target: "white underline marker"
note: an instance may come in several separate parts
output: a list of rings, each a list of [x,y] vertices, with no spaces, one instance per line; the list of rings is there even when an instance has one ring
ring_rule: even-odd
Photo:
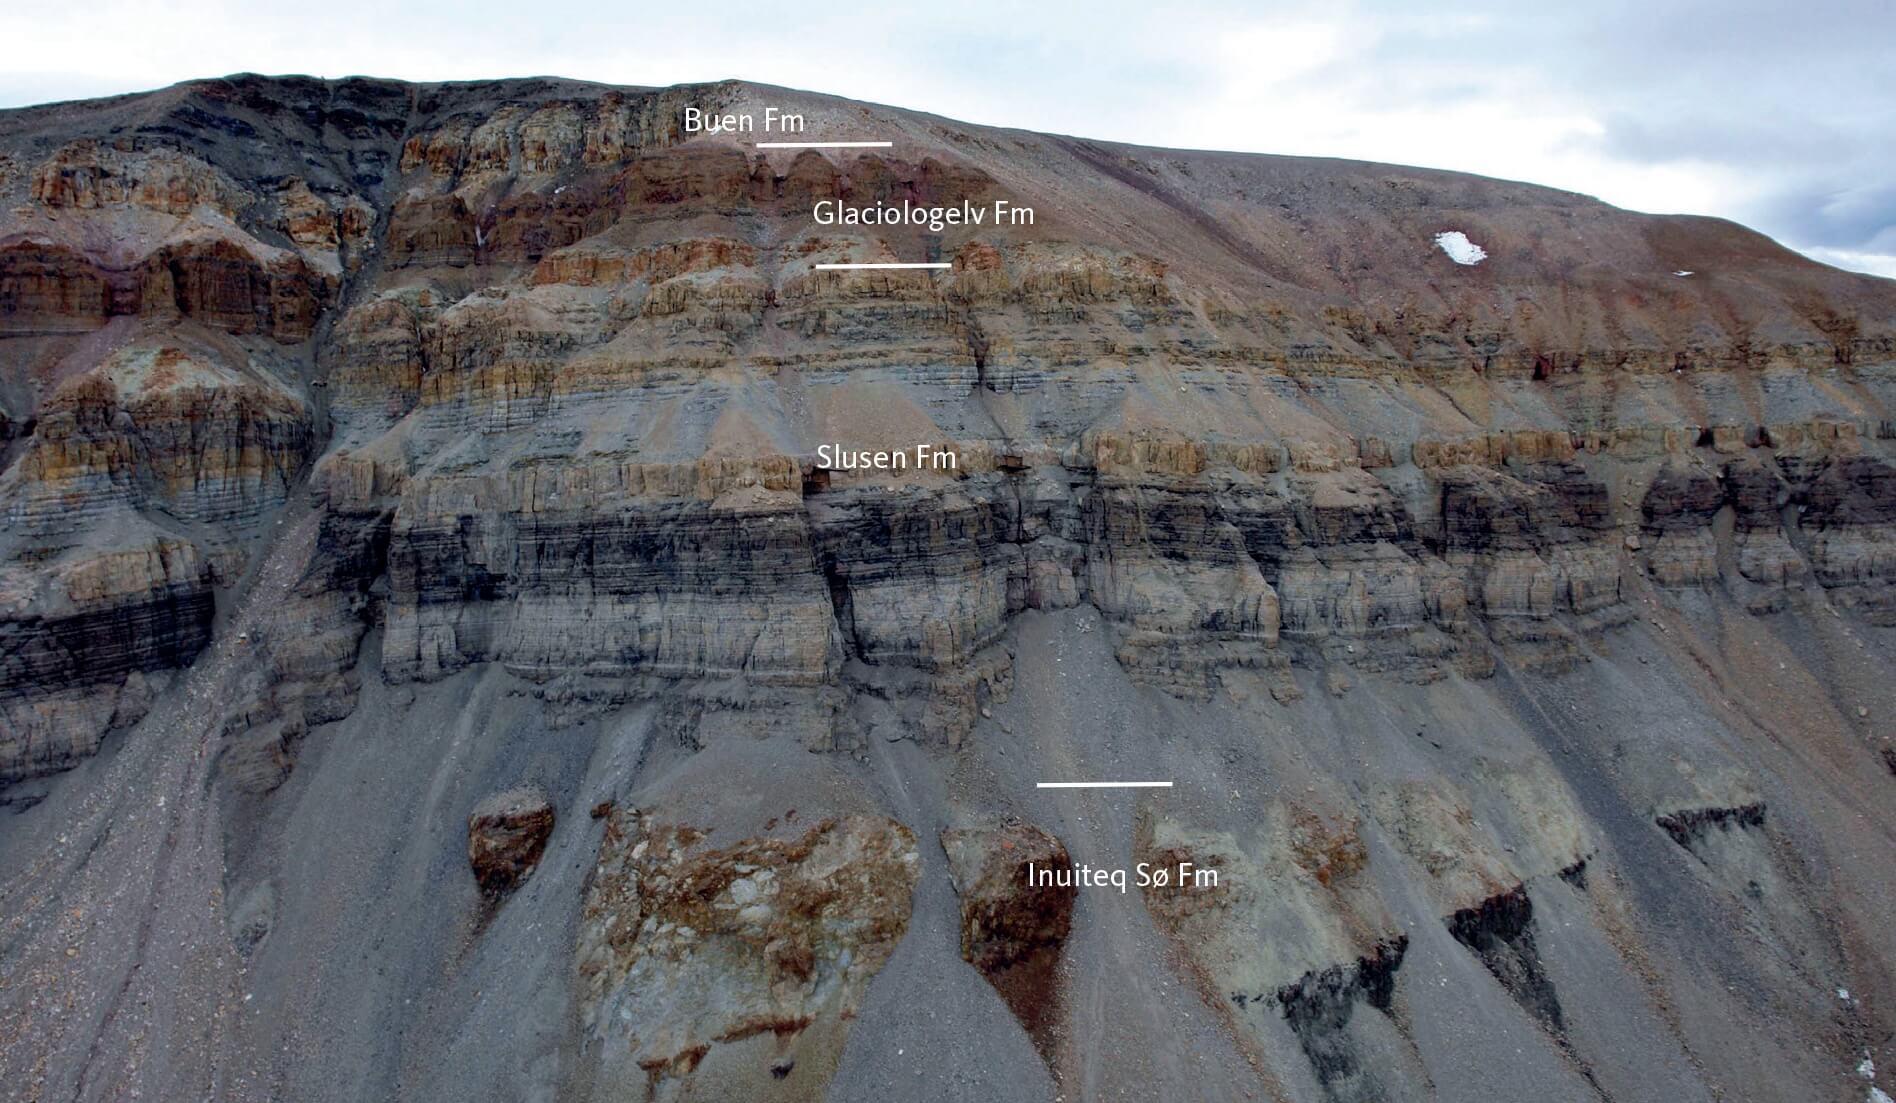
[[[1173,781],[1121,781],[1119,782],[1041,782],[1036,784],[1036,788],[1051,789],[1119,788],[1173,788]]]
[[[932,262],[928,263],[819,263],[812,267],[817,270],[899,269],[947,269],[953,267],[951,262]]]
[[[891,141],[820,141],[816,142],[755,142],[755,148],[887,148],[893,146]]]

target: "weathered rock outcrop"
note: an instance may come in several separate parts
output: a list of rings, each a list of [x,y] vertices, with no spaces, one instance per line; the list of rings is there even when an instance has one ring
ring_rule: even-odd
[[[94,751],[105,732],[138,719],[145,676],[187,665],[208,640],[217,582],[233,582],[245,565],[244,541],[290,494],[311,447],[309,409],[283,382],[197,333],[176,343],[140,342],[113,351],[97,366],[67,379],[38,408],[33,431],[1,479],[10,553],[10,606],[0,614],[0,631],[23,641],[8,650],[13,668],[0,693],[8,713],[19,717],[18,739],[0,741],[0,778],[55,769]]]
[[[961,900],[961,955],[988,979],[1050,1060],[1061,1013],[1058,982],[1054,972],[1072,924],[1072,914],[1078,891],[1068,875],[1064,887],[1054,880],[1070,871],[1071,857],[1057,839],[1036,826],[1016,822],[947,829],[940,836],[955,889]]]
[[[154,538],[118,549],[94,551],[46,571],[13,566],[0,570],[0,782],[60,770],[97,751],[104,732],[133,723],[146,712],[156,688],[152,680],[190,662],[209,641],[214,611],[210,565],[191,543]]]
[[[657,1097],[672,1097],[683,1080],[694,1090],[753,1098],[807,1098],[829,1079],[869,979],[885,964],[907,927],[920,858],[913,835],[898,823],[859,815],[825,820],[792,838],[763,837],[714,848],[703,830],[657,822],[635,811],[611,813],[582,912],[578,952],[580,1010],[598,1083]]]
[[[190,960],[215,961],[236,930],[254,1003],[156,1022],[235,1024],[254,1062],[153,1027],[120,978],[52,971],[96,914],[54,862],[9,866],[0,925],[33,966],[0,992],[1,1077],[53,1095],[162,1094],[207,1067],[269,1097],[417,1098],[505,1065],[505,1094],[736,1098],[904,1097],[906,1032],[848,1052],[888,976],[938,987],[953,1032],[1080,1092],[1129,1022],[1164,1038],[1116,1069],[1163,1096],[1200,1083],[1307,1100],[1524,1095],[1515,1062],[1553,1099],[1663,1089],[1685,1100],[1767,1084],[1784,1101],[1824,1095],[1816,1063],[1887,1033],[1888,927],[1856,902],[1886,888],[1887,670],[1896,588],[1896,284],[1824,268],[1725,222],[1630,214],[1564,191],[1388,166],[1144,149],[1007,131],[736,82],[651,91],[542,80],[429,85],[240,76],[108,101],[0,113],[0,778],[0,806],[60,816],[48,775],[86,761],[117,731],[174,764],[192,799],[123,784],[40,837],[145,849],[126,867],[230,912]],[[683,110],[798,109],[824,134],[885,134],[888,151],[778,151],[680,126]],[[1062,864],[1087,859],[1219,870],[1215,883],[1148,887],[1115,905],[1019,885],[1022,863]],[[815,201],[1032,206],[1030,225],[819,226]],[[1027,776],[1115,776],[1123,766],[1178,782],[1142,804],[1030,790]],[[604,825],[553,823],[549,799],[467,810],[519,776],[600,807]],[[148,955],[175,930],[129,903],[97,921],[96,944]],[[335,1081],[305,1078],[310,1036],[376,1032]],[[808,829],[744,817],[779,792],[838,813]],[[381,785],[345,846],[310,843],[308,827]],[[831,449],[915,452],[941,462],[879,471],[818,462]],[[1488,250],[1480,266],[1455,266],[1431,242],[1452,225]],[[1122,972],[1139,1011],[1115,1019],[1091,978]],[[455,1048],[504,1003],[509,1047]],[[942,271],[832,271],[820,263],[926,259]],[[947,884],[912,834],[971,822],[943,835]],[[422,896],[396,932],[381,907]],[[302,999],[329,1017],[299,1034]]]
[[[1263,1017],[1281,1018],[1290,1028],[1319,1083],[1332,1098],[1374,1098],[1385,1076],[1364,1065],[1362,1022],[1351,1025],[1363,1008],[1387,1014],[1394,982],[1408,942],[1365,874],[1369,859],[1359,820],[1329,811],[1274,802],[1265,812],[1254,848],[1227,834],[1196,831],[1167,819],[1146,824],[1137,857],[1155,868],[1174,870],[1182,863],[1220,871],[1219,884],[1207,888],[1173,882],[1145,887],[1146,906],[1189,957],[1206,994],[1231,1016],[1239,1033],[1262,1040],[1268,1033]],[[1295,933],[1295,940],[1261,944],[1249,934],[1260,929]]]
[[[467,837],[468,862],[483,892],[493,898],[511,892],[539,864],[555,822],[555,812],[545,792],[537,786],[520,785],[483,799],[469,815]]]
[[[926,672],[929,739],[957,743],[972,720],[966,663],[996,647],[1020,610],[1092,603],[1114,622],[1121,661],[1141,680],[1203,700],[1229,671],[1261,671],[1290,698],[1289,664],[1381,671],[1420,681],[1488,671],[1498,655],[1540,670],[1571,667],[1586,636],[1625,620],[1619,573],[1637,562],[1664,586],[1717,584],[1724,540],[1755,609],[1807,577],[1879,620],[1890,603],[1879,424],[1823,405],[1808,383],[1747,427],[1724,396],[1735,373],[1876,372],[1889,337],[1873,319],[1887,292],[1693,224],[1633,232],[1606,209],[1521,188],[1482,203],[1532,225],[1552,207],[1597,224],[1594,252],[1642,265],[1698,248],[1774,267],[1779,283],[1719,284],[1712,263],[1668,289],[1666,328],[1633,326],[1602,301],[1527,340],[1474,285],[1431,292],[1395,314],[1329,302],[1341,289],[1277,246],[1122,235],[1048,202],[1053,178],[977,152],[775,156],[679,132],[677,109],[754,99],[741,85],[647,93],[566,89],[480,116],[434,89],[399,119],[387,87],[363,81],[326,90],[350,171],[307,166],[263,189],[248,165],[163,123],[112,140],[24,129],[16,224],[0,243],[0,317],[44,368],[9,419],[38,421],[9,472],[9,515],[76,545],[87,521],[121,505],[229,529],[277,508],[315,447],[313,406],[324,407],[352,488],[331,507],[392,520],[387,552],[352,589],[386,574],[384,675],[428,679],[491,660],[518,670],[831,684],[849,659]],[[979,203],[998,196],[1046,210],[1029,232],[956,229],[918,243],[956,266],[947,274],[814,272],[815,260],[903,253],[914,235],[812,227],[810,201]],[[293,151],[332,141],[241,80],[198,93],[230,131]],[[951,446],[958,471],[878,481],[810,470],[823,441],[876,447]],[[1686,331],[1713,289],[1755,315],[1728,349],[1623,335]],[[1715,416],[1622,404],[1601,381],[1663,372],[1704,396]],[[1359,250],[1394,249],[1403,218],[1354,205],[1355,174],[1336,199],[1363,220]],[[1847,335],[1801,306],[1820,285],[1870,311]],[[1079,144],[1060,149],[1084,172],[1103,172],[1100,150]],[[220,578],[236,577],[235,547],[204,547]],[[123,335],[76,353],[68,336],[100,329]],[[313,354],[272,352],[308,340],[328,316],[327,338]],[[1551,258],[1497,277],[1537,286]],[[1391,293],[1420,295],[1414,274],[1390,269]],[[1728,500],[1738,521],[1723,537],[1714,522]]]

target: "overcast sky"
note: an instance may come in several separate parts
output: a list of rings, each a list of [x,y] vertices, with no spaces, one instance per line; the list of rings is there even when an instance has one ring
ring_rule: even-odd
[[[1149,144],[1359,158],[1461,170],[1570,188],[1640,211],[1710,213],[1738,219],[1829,263],[1896,277],[1896,4],[1888,0],[1617,0],[1409,2],[1074,4],[956,0],[913,11],[850,2],[669,4],[654,12],[633,1],[567,5],[484,0],[410,4],[324,0],[285,5],[251,2],[32,4],[3,0],[0,33],[7,43],[0,107],[117,93],[239,71],[440,80],[547,74],[646,86],[737,77],[923,109],[963,120]]]

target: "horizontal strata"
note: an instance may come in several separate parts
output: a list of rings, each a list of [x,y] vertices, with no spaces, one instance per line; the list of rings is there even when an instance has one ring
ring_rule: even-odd
[[[147,546],[99,553],[36,578],[16,565],[0,571],[0,684],[9,688],[0,695],[0,778],[9,779],[67,769],[97,750],[102,732],[135,721],[150,704],[149,678],[189,664],[209,642],[215,608],[209,566],[189,543],[158,539]]]
[[[312,469],[325,522],[304,595],[323,642],[282,661],[322,716],[347,708],[353,636],[383,623],[382,677],[428,679],[486,661],[544,678],[566,672],[832,687],[852,662],[917,671],[930,689],[929,733],[955,741],[972,717],[970,668],[1005,677],[988,654],[1020,611],[1093,604],[1115,624],[1118,657],[1144,681],[1203,697],[1225,670],[1336,662],[1429,679],[1513,662],[1559,670],[1585,634],[1622,621],[1628,571],[1670,586],[1729,585],[1761,611],[1814,584],[1877,621],[1889,616],[1891,289],[1822,268],[1726,223],[1629,215],[1567,193],[1413,170],[1148,151],[888,119],[901,140],[887,153],[770,152],[677,129],[681,106],[741,107],[762,93],[738,84],[646,92],[546,84],[531,99],[475,109],[476,88],[239,80],[102,109],[60,128],[27,111],[0,121],[10,167],[0,182],[0,342],[7,350],[6,568],[23,582],[14,631],[81,604],[152,627],[130,665],[78,646],[6,683],[50,750],[0,761],[9,775],[63,761],[130,716],[64,715],[74,686],[190,661],[204,608],[130,596],[81,599],[40,564],[91,560],[98,535],[131,527],[195,549],[208,587],[241,576],[251,535]],[[819,226],[811,205],[991,205],[996,199],[1037,209],[1032,228]],[[958,478],[816,471],[816,443],[858,448],[954,447]],[[1449,267],[1428,244],[1447,218],[1490,252],[1481,267]],[[816,271],[816,263],[923,255],[952,264],[942,273]],[[275,716],[301,697],[286,689],[248,711]]]
[[[832,680],[847,657],[944,671],[999,639],[1011,613],[1091,603],[1123,627],[1128,661],[1155,647],[1154,675],[1178,665],[1177,647],[1211,664],[1270,665],[1304,645],[1363,642],[1357,662],[1391,663],[1424,678],[1485,666],[1491,641],[1533,665],[1557,667],[1574,658],[1573,634],[1623,618],[1622,577],[1635,570],[1671,586],[1729,583],[1769,608],[1810,578],[1879,620],[1888,615],[1888,573],[1878,550],[1888,523],[1887,464],[1860,454],[1825,456],[1794,478],[1809,456],[1729,456],[1694,447],[1647,462],[1649,490],[1615,501],[1606,481],[1578,459],[1435,467],[1400,494],[1361,467],[1254,475],[1231,467],[1181,475],[1046,464],[887,487],[843,484],[769,487],[751,471],[704,485],[696,468],[671,481],[615,467],[518,467],[500,476],[410,476],[396,496],[331,502],[361,513],[393,501],[385,673],[430,678],[472,662],[501,661],[529,671],[750,677],[806,685]],[[1735,553],[1736,576],[1721,574],[1720,542]],[[638,489],[669,482],[679,496],[642,497]],[[1713,530],[1726,509],[1739,520],[1724,537]],[[1800,519],[1785,529],[1783,505]],[[1634,462],[1593,459],[1593,468]]]
[[[890,1083],[979,1095],[978,1078],[1045,1099],[1107,1082],[1156,1097],[1481,1098],[1516,1076],[1551,1098],[1821,1098],[1889,1023],[1879,789],[1879,626],[1896,622],[1893,285],[1817,266],[1729,223],[1634,215],[1564,192],[1398,167],[1152,150],[1010,132],[740,83],[641,91],[546,80],[446,85],[238,77],[133,97],[0,115],[0,782],[72,767],[149,714],[120,753],[55,784],[7,785],[0,803],[57,846],[21,860],[0,995],[0,1077],[46,1095],[174,1097],[212,1082],[268,1097],[883,1097]],[[741,113],[773,106],[890,138],[885,153],[770,152],[677,127],[684,105]],[[1032,227],[820,225],[813,210],[995,205],[1032,206]],[[1097,895],[1025,883],[1022,866],[1216,870],[1206,884]],[[1098,801],[1027,784],[1105,766],[1178,784]],[[913,449],[951,449],[952,469],[827,471],[820,451]],[[835,272],[819,264],[926,260],[945,271]],[[1488,255],[1458,266],[1433,244],[1452,229]]]

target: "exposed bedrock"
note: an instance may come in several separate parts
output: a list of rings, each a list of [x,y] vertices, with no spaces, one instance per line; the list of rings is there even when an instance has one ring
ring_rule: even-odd
[[[80,557],[44,574],[15,567],[0,569],[0,782],[61,770],[96,752],[105,733],[141,718],[171,671],[189,664],[209,641],[215,606],[208,563],[189,542],[160,540]]]
[[[750,838],[725,847],[709,847],[704,832],[686,825],[655,822],[635,811],[613,811],[585,893],[577,952],[579,1012],[600,1093],[632,1092],[634,1098],[672,1098],[692,1090],[722,1097],[802,1099],[819,1092],[833,1071],[866,987],[906,931],[920,858],[913,834],[897,823],[861,814],[825,820],[794,836]]]
[[[1418,515],[1390,485],[1358,467],[1266,479],[1242,472],[1150,473],[1139,478],[1050,464],[1020,474],[977,468],[949,483],[912,482],[894,493],[854,485],[808,488],[794,457],[684,463],[531,462],[484,474],[407,474],[370,453],[326,460],[327,507],[342,516],[391,517],[385,553],[325,568],[343,589],[366,593],[385,573],[383,673],[425,679],[488,660],[540,677],[571,670],[693,679],[737,674],[761,683],[812,686],[833,682],[847,660],[919,669],[941,686],[927,738],[956,743],[974,718],[967,688],[949,684],[974,656],[1002,641],[1013,613],[1091,602],[1115,625],[1121,662],[1138,678],[1191,698],[1209,696],[1223,670],[1262,669],[1292,694],[1285,664],[1312,661],[1424,680],[1489,671],[1496,654],[1539,670],[1570,667],[1582,636],[1622,622],[1620,529],[1610,524],[1608,490],[1576,464],[1443,468],[1423,475],[1440,488],[1436,516]],[[93,510],[160,502],[170,514],[245,521],[283,500],[308,436],[295,405],[247,407],[237,399],[221,454],[203,434],[185,451],[158,435],[113,436],[107,413],[55,407],[21,464],[20,516],[45,531],[74,524],[82,515],[50,509],[57,486],[74,486]],[[1656,582],[1717,585],[1722,540],[1749,586],[1832,580],[1841,600],[1873,612],[1888,584],[1875,554],[1845,560],[1875,524],[1876,462],[1821,460],[1813,486],[1849,485],[1854,499],[1830,489],[1802,514],[1821,530],[1769,528],[1759,494],[1795,496],[1755,465],[1655,480],[1640,509],[1643,555]],[[1798,545],[1823,547],[1821,574],[1808,567]],[[1789,568],[1759,569],[1768,539]],[[1729,500],[1739,521],[1721,535],[1714,522]],[[61,441],[90,431],[86,454]]]
[[[1660,348],[1591,305],[1557,329],[1514,330],[1471,300],[1420,302],[1393,315],[1306,303],[1319,286],[1244,292],[1217,263],[1150,241],[1097,240],[1060,218],[1013,237],[957,230],[926,245],[956,260],[949,274],[815,272],[815,260],[901,251],[907,239],[805,224],[810,201],[951,203],[1034,192],[974,154],[762,157],[678,131],[680,106],[754,96],[741,85],[647,93],[566,90],[484,114],[453,109],[449,91],[418,94],[407,130],[390,121],[379,85],[347,87],[346,175],[312,169],[261,191],[219,156],[155,132],[127,142],[62,141],[29,174],[36,211],[152,220],[174,308],[119,276],[146,262],[91,258],[64,227],[23,229],[10,309],[24,332],[84,331],[120,314],[296,343],[338,302],[316,355],[339,445],[326,462],[349,487],[335,508],[393,518],[387,564],[365,563],[349,588],[365,593],[386,572],[384,674],[427,678],[487,660],[548,677],[570,670],[826,684],[852,659],[930,673],[929,739],[957,742],[972,716],[958,668],[1002,642],[1013,613],[1089,601],[1113,621],[1120,660],[1142,680],[1202,700],[1229,670],[1261,669],[1288,698],[1287,663],[1363,669],[1420,681],[1489,671],[1496,658],[1553,671],[1577,662],[1584,636],[1625,619],[1620,571],[1641,565],[1663,586],[1718,585],[1723,541],[1754,609],[1808,575],[1874,617],[1885,604],[1878,423],[1798,393],[1778,409],[1620,407],[1601,379],[1679,374],[1714,398],[1745,372],[1876,371],[1886,334],[1806,307],[1807,271],[1753,305],[1773,339]],[[165,508],[204,521],[244,520],[272,507],[307,446],[239,409],[234,430],[193,440],[171,465],[194,478]],[[808,479],[816,444],[834,436],[866,444],[951,444],[965,464],[952,484]],[[301,146],[308,125],[269,111],[257,87],[240,82],[205,91],[231,131]],[[130,494],[106,453],[36,492],[95,507]],[[252,487],[196,473],[233,448],[283,457]],[[299,263],[320,274],[312,300],[268,274]],[[1696,282],[1668,288],[1673,308],[1703,311]],[[1693,239],[1668,229],[1637,246],[1672,254]],[[1254,255],[1277,279],[1298,270],[1294,257]],[[1717,237],[1720,247],[1764,257],[1760,243]],[[1726,500],[1738,520],[1722,535],[1716,522]],[[1797,509],[1775,509],[1773,479]]]
[[[1396,1036],[1388,1027],[1362,1019],[1363,1012],[1385,1018],[1408,940],[1377,894],[1367,869],[1370,860],[1358,817],[1337,809],[1273,802],[1250,837],[1196,830],[1165,818],[1144,825],[1136,857],[1156,868],[1176,869],[1181,862],[1219,871],[1219,886],[1209,890],[1178,885],[1145,887],[1145,902],[1162,928],[1176,940],[1209,998],[1227,1014],[1246,1048],[1277,1060],[1291,1056],[1274,1049],[1272,1019],[1288,1027],[1293,1044],[1326,1098],[1346,1100],[1372,1099],[1394,1092],[1407,1067],[1364,1057],[1366,1048],[1382,1053]]]
[[[0,850],[0,973],[0,1078],[76,1097],[231,1083],[276,1098],[462,1098],[504,1090],[521,1098],[897,1098],[967,1085],[913,1066],[908,1030],[1014,1059],[991,1082],[1085,1094],[1102,1068],[1163,1099],[1240,1082],[1289,1100],[1452,1097],[1827,1098],[1891,1021],[1887,799],[1896,567],[1896,285],[1823,267],[1721,221],[1630,214],[1567,192],[1390,166],[1168,151],[1036,136],[737,82],[650,91],[548,79],[434,85],[241,77],[0,115]],[[1217,883],[1100,899],[1024,885],[1022,862],[1062,866],[1071,857],[1219,870]],[[887,134],[887,152],[759,151],[752,135],[684,133],[684,108],[804,111],[813,134]],[[1032,205],[1033,225],[819,226],[812,204]],[[143,996],[178,958],[218,962],[234,932],[250,972],[184,1011]],[[1150,802],[1032,790],[1032,779],[1173,778]],[[917,455],[953,462],[876,470],[819,460],[836,449]],[[149,881],[206,910],[202,929],[134,899]],[[470,809],[529,776],[547,787],[528,809]],[[232,1025],[241,1056],[166,1030],[177,1023]],[[188,793],[115,783],[151,754]],[[1431,241],[1455,226],[1489,253],[1458,267]],[[943,271],[832,272],[827,262],[926,260]],[[1143,1002],[1124,1017],[1095,985],[1108,975]],[[120,868],[71,878],[94,839]],[[963,818],[965,808],[1011,809],[1045,827]],[[939,1007],[875,985],[938,983]],[[110,881],[108,906],[61,893]]]
[[[811,685],[833,678],[845,658],[947,674],[999,640],[1014,612],[1091,601],[1117,627],[1120,660],[1140,678],[1186,696],[1207,697],[1222,669],[1281,670],[1299,649],[1425,681],[1451,670],[1481,674],[1490,663],[1480,632],[1526,662],[1557,667],[1572,661],[1575,636],[1619,621],[1619,559],[1598,510],[1606,491],[1573,468],[1516,476],[1460,467],[1444,483],[1446,539],[1425,534],[1386,487],[1362,471],[1284,485],[1154,476],[1138,483],[1052,466],[1025,477],[992,471],[878,495],[856,486],[804,491],[792,467],[534,464],[488,475],[416,476],[400,481],[400,495],[370,496],[357,507],[392,509],[385,672],[396,677],[435,677],[471,662],[501,661],[523,671],[573,669],[693,678],[739,673],[759,681]]]
[[[1298,1040],[1327,1098],[1340,1101],[1373,1100],[1387,1097],[1391,1090],[1359,1057],[1347,1031],[1360,1007],[1387,1014],[1390,1010],[1395,981],[1408,941],[1405,935],[1379,942],[1357,961],[1310,972],[1264,997],[1278,1008]]]
[[[708,600],[756,609],[746,578],[772,580],[767,604],[804,610],[744,628],[700,642],[666,630],[635,643],[563,641],[602,664],[687,676],[740,669],[790,680],[822,680],[841,655],[941,670],[995,642],[1013,611],[1090,600],[1120,626],[1123,661],[1179,692],[1203,696],[1218,668],[1280,665],[1302,645],[1425,680],[1450,669],[1479,674],[1489,664],[1482,633],[1526,663],[1555,668],[1572,663],[1575,636],[1621,622],[1619,528],[1612,523],[1608,489],[1576,463],[1430,469],[1440,495],[1421,519],[1387,483],[1356,467],[1264,480],[1238,469],[1159,470],[1134,479],[1082,466],[1042,466],[1026,476],[977,467],[950,485],[908,482],[895,495],[853,486],[813,487],[796,475],[797,458],[782,454],[749,462],[550,465],[542,460],[488,475],[402,476],[365,457],[362,467],[396,515],[389,670],[412,675],[492,656],[528,665],[556,654],[529,623],[562,602],[629,601],[693,608]],[[1663,541],[1651,552],[1660,581],[1717,578],[1709,514],[1669,508],[1663,481],[1643,523],[1697,542],[1699,574],[1679,574]],[[724,562],[750,562],[708,596],[688,584]],[[703,633],[709,620],[695,613],[658,615]],[[740,557],[720,531],[741,526],[750,535]],[[408,593],[408,578],[428,578],[427,588]],[[662,549],[640,533],[667,532]],[[574,568],[604,554],[592,573]]]
[[[1896,574],[1896,500],[1896,468],[1879,456],[1846,453],[1829,458],[1805,486],[1797,504],[1802,515],[1799,528],[1808,534],[1809,559],[1818,582],[1837,591],[1841,604],[1857,609],[1874,624],[1896,623],[1896,592],[1891,589]]]
[[[1027,823],[1004,822],[943,830],[940,841],[949,861],[949,872],[961,901],[961,953],[999,992],[1051,1065],[1055,1058],[1055,1032],[1062,1016],[1061,991],[1055,970],[1072,925],[1072,914],[1078,891],[1069,878],[1064,888],[1053,883],[1060,874],[1070,872],[1071,860],[1065,847],[1048,832]]]
[[[1183,492],[1163,484],[1134,487],[1103,484],[1086,498],[1086,597],[1123,627],[1119,659],[1146,679],[1198,696],[1207,695],[1218,667],[1264,665],[1276,643],[1280,624],[1278,597],[1247,549],[1241,532],[1225,518],[1208,494]]]
[[[1193,868],[1219,870],[1216,886],[1147,887],[1145,905],[1190,962],[1199,985],[1223,1010],[1247,1048],[1268,1063],[1299,1058],[1324,1099],[1362,1100],[1408,1096],[1428,1080],[1424,1039],[1412,1017],[1438,997],[1434,986],[1448,984],[1431,963],[1406,1009],[1399,1005],[1404,963],[1417,954],[1416,904],[1470,950],[1560,1046],[1560,1004],[1540,959],[1524,884],[1551,881],[1586,863],[1595,843],[1563,780],[1541,759],[1518,756],[1475,759],[1460,780],[1438,775],[1380,783],[1364,808],[1340,801],[1324,787],[1270,800],[1258,817],[1230,830],[1194,826],[1186,814],[1149,816],[1141,825],[1136,857],[1161,869]],[[1426,961],[1437,963],[1445,945],[1440,940],[1418,948]]]
[[[33,430],[0,480],[8,533],[0,542],[7,596],[0,632],[21,642],[8,648],[0,694],[16,738],[0,740],[0,777],[63,767],[97,749],[101,736],[142,716],[146,676],[188,665],[209,639],[216,584],[233,582],[245,566],[244,540],[293,490],[312,447],[309,408],[281,380],[241,359],[242,352],[194,330],[165,341],[145,337],[118,349],[97,366],[68,378],[37,409]]]
[[[113,318],[188,319],[234,334],[261,334],[287,344],[307,339],[334,289],[333,279],[310,267],[299,254],[230,236],[222,227],[212,226],[171,242],[124,267],[110,267],[105,261],[32,236],[0,246],[0,337],[89,332]]]
[[[1545,972],[1535,940],[1533,903],[1524,886],[1517,886],[1508,892],[1490,897],[1475,906],[1456,911],[1445,920],[1452,937],[1478,955],[1504,988],[1549,1030],[1558,1033],[1565,1029],[1559,998]]]
[[[1716,540],[1713,530],[1714,519],[1728,501],[1722,470],[1668,463],[1654,478],[1641,503],[1642,529],[1651,538],[1644,551],[1652,578],[1664,586],[1681,586],[1716,582],[1720,572]],[[1775,522],[1769,531],[1777,533]]]
[[[555,823],[555,812],[545,792],[535,785],[521,785],[484,798],[469,815],[467,833],[468,860],[480,889],[491,898],[503,897],[514,889],[539,863]]]
[[[523,478],[410,482],[390,533],[388,635],[384,650],[385,669],[393,676],[434,677],[472,662],[499,661],[527,671],[574,669],[641,671],[676,677],[742,674],[761,682],[815,684],[830,675],[839,654],[830,592],[814,569],[810,531],[802,512],[767,500],[732,509],[701,501],[678,501],[602,516],[585,511],[587,487],[574,488],[572,509],[522,511],[518,495],[532,493],[532,472]]]
[[[22,535],[50,542],[83,534],[89,525],[114,508],[160,512],[177,520],[221,526],[223,539],[235,538],[288,496],[312,447],[308,405],[281,381],[243,362],[243,351],[188,339],[175,344],[147,339],[113,353],[96,368],[67,380],[37,409],[36,430],[4,478],[10,491],[6,520]]]

